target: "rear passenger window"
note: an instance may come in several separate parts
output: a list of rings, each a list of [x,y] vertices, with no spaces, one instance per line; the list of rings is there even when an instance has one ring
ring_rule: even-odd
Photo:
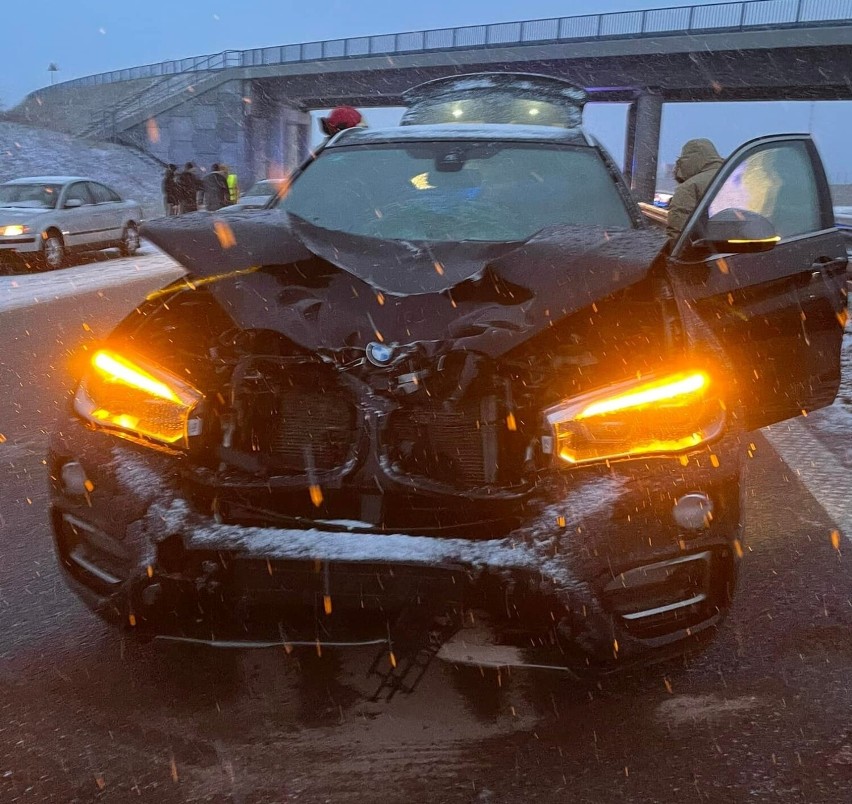
[[[65,201],[65,203],[72,200],[77,200],[81,201],[83,205],[89,205],[93,204],[93,200],[86,183],[82,182],[78,182],[70,186]]]
[[[787,238],[821,230],[821,212],[818,187],[810,155],[803,142],[784,142],[749,153],[728,177],[710,204],[709,216],[726,209],[739,209],[757,213],[770,220],[780,237]]]
[[[96,203],[111,203],[119,200],[117,195],[115,193],[105,186],[97,183],[89,182],[89,188]]]

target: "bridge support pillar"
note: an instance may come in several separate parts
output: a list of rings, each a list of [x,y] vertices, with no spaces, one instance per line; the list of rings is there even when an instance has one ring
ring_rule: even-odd
[[[628,112],[624,166],[625,176],[638,200],[652,202],[656,186],[663,101],[662,96],[649,90],[640,93],[630,106]]]
[[[269,178],[282,178],[289,174],[307,158],[309,145],[311,118],[310,114],[273,101],[254,104],[247,121],[246,154],[246,169],[250,176],[241,177],[241,186],[247,186],[246,182]]]

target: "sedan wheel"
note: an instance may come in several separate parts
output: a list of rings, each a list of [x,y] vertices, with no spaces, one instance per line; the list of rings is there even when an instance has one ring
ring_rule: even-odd
[[[128,224],[124,231],[120,248],[122,256],[133,256],[139,248],[140,244],[139,232],[135,224]]]
[[[44,240],[43,247],[42,257],[45,268],[49,270],[54,270],[63,267],[65,260],[65,253],[64,244],[61,237],[56,234],[51,234]]]

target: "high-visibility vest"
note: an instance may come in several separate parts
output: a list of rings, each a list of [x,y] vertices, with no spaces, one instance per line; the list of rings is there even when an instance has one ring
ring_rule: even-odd
[[[239,193],[238,178],[235,173],[229,173],[227,177],[227,183],[230,201],[235,202],[239,200]]]

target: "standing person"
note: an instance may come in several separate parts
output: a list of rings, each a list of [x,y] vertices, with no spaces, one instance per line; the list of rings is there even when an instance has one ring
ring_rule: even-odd
[[[679,184],[669,204],[666,230],[670,241],[676,240],[724,161],[713,144],[709,139],[700,138],[687,141],[684,145],[675,165],[675,179]]]
[[[197,211],[198,207],[197,202],[197,196],[200,185],[200,180],[195,170],[195,165],[191,162],[187,162],[183,170],[178,175],[177,180],[180,203],[180,214]]]
[[[177,165],[169,163],[167,167],[162,184],[162,188],[165,212],[167,216],[173,216],[178,213],[179,203],[179,192],[176,173],[177,169]]]
[[[226,178],[229,194],[229,203],[233,204],[239,200],[240,194],[237,174],[232,172],[227,166],[222,165],[222,170]]]
[[[229,194],[227,180],[220,164],[214,163],[210,171],[204,179],[203,185],[205,206],[208,211],[215,211],[229,204]]]

